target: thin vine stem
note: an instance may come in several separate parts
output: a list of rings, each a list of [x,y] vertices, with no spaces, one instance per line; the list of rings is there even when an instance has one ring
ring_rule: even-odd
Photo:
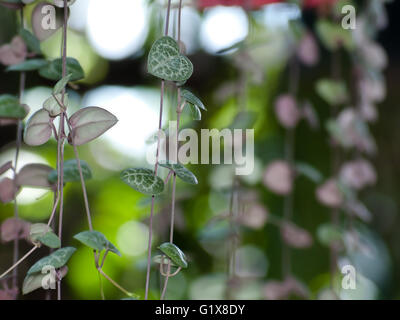
[[[334,291],[334,280],[335,274],[337,270],[337,264],[338,254],[337,243],[332,243],[330,247],[330,263],[331,285],[331,290]],[[331,75],[334,80],[340,80],[341,76],[341,58],[340,51],[337,51],[331,54],[332,59],[331,64]],[[331,157],[331,164],[332,176],[336,176],[339,168],[340,162],[340,151],[335,144],[332,148]],[[331,213],[331,223],[336,226],[340,225],[339,224],[340,218],[340,210],[337,208],[332,208]],[[333,107],[331,113],[331,117],[336,117],[339,111],[337,107]]]
[[[16,190],[17,186],[16,185],[17,166],[22,142],[22,120],[19,119],[17,124],[16,143],[16,149],[14,161],[14,169],[13,173],[14,189]],[[21,104],[24,93],[25,88],[26,76],[25,72],[20,72],[19,87],[19,102]],[[19,238],[15,238],[13,244],[13,264],[17,263],[19,256]],[[12,287],[17,287],[18,281],[18,270],[16,267],[13,271],[12,282]],[[17,219],[19,218],[18,205],[16,197],[15,196],[14,203],[14,218]],[[20,14],[20,24],[22,29],[24,26],[24,17],[23,10],[21,7]]]
[[[147,267],[146,273],[145,294],[145,300],[148,300],[149,288],[150,281],[151,261],[151,249],[153,230],[153,222],[155,201],[155,197],[156,196],[152,195],[151,208],[149,224],[149,239],[148,244]],[[165,85],[165,81],[161,79],[161,90],[160,101],[159,122],[158,131],[160,132],[162,129],[163,109],[164,97]],[[168,34],[169,20],[171,5],[171,0],[168,0],[168,6],[167,8],[166,19],[164,35],[167,36]],[[157,144],[156,159],[154,172],[157,176],[158,167],[158,163],[160,148],[161,141],[160,140],[160,136],[158,133]]]
[[[286,130],[285,143],[285,154],[286,160],[289,166],[293,170],[295,164],[294,159],[295,147],[296,141],[294,128],[290,128]],[[289,71],[289,91],[294,98],[297,94],[300,74],[299,62],[295,56],[290,60]],[[287,222],[291,220],[293,216],[293,209],[294,193],[295,183],[293,178],[293,183],[291,192],[285,196],[284,201],[284,221]],[[284,277],[290,276],[291,272],[291,260],[290,247],[283,241],[282,260],[282,273]]]
[[[174,230],[175,220],[175,215],[176,193],[176,172],[173,176],[172,189],[171,209],[170,232],[170,237],[169,239],[170,243],[173,243]],[[181,89],[177,86],[177,105],[176,112],[177,116],[176,133],[176,144],[175,149],[176,163],[179,163],[178,155],[179,149],[179,134],[180,120],[182,111],[181,106]],[[181,20],[182,0],[179,1],[178,13],[177,36],[179,50],[181,53]],[[167,270],[167,274],[165,278],[164,286],[161,295],[160,300],[164,300],[168,284],[169,277],[170,277],[171,262],[169,259]]]
[[[60,116],[58,139],[58,191],[60,199],[59,210],[59,223],[58,236],[62,242],[63,216],[64,203],[63,188],[63,175],[64,150],[65,132],[64,124],[65,120],[65,115],[63,111]],[[63,25],[62,48],[62,77],[64,78],[66,74],[67,42],[68,13],[68,7],[67,0],[64,0],[64,7],[63,5],[64,13]],[[57,299],[61,301],[61,282],[60,279],[57,283]],[[63,87],[61,100],[63,104],[64,102],[66,89]]]
[[[35,246],[31,249],[31,250],[27,252],[24,256],[17,261],[7,270],[2,274],[0,275],[0,279],[1,279],[7,275],[9,273],[14,270],[16,270],[17,266],[21,263],[29,256],[39,247]]]

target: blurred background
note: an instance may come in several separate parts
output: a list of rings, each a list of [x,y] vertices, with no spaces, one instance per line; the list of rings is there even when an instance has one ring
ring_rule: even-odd
[[[255,168],[252,175],[234,179],[230,165],[190,165],[190,170],[198,177],[199,185],[189,187],[179,181],[177,187],[177,206],[175,242],[188,256],[189,267],[170,280],[166,299],[220,299],[323,298],[331,284],[330,251],[318,235],[320,226],[331,220],[331,210],[319,203],[315,196],[318,185],[301,175],[297,178],[293,192],[293,222],[308,232],[313,241],[307,248],[290,248],[291,273],[298,281],[286,292],[284,247],[277,222],[284,213],[285,199],[268,189],[263,181],[265,169],[271,161],[285,157],[286,133],[276,118],[273,106],[278,96],[289,91],[293,78],[290,66],[296,34],[293,22],[313,31],[327,1],[310,1],[302,6],[298,1],[248,1],[248,7],[239,1],[183,1],[181,37],[194,68],[193,77],[184,85],[203,100],[208,111],[203,113],[201,121],[192,121],[189,112],[184,112],[182,128],[255,128]],[[71,105],[69,115],[81,107],[98,106],[111,111],[119,120],[118,124],[97,140],[79,148],[80,158],[89,162],[94,178],[86,181],[95,229],[101,231],[120,249],[122,256],[110,255],[105,265],[106,272],[131,291],[144,296],[150,199],[127,186],[119,178],[120,171],[128,167],[147,166],[145,156],[158,125],[160,82],[146,72],[147,55],[152,43],[163,34],[166,0],[78,0],[71,6],[68,28],[68,56],[78,59],[85,72],[85,78],[77,83],[78,89],[68,89]],[[387,9],[387,26],[378,33],[376,40],[386,50],[388,62],[384,74],[387,96],[378,106],[378,119],[369,126],[378,150],[370,159],[376,169],[377,183],[361,191],[358,196],[372,217],[367,224],[355,218],[354,226],[367,249],[342,251],[342,258],[350,260],[360,275],[357,289],[343,294],[341,298],[400,299],[400,220],[398,214],[400,183],[398,138],[400,134],[397,85],[400,76],[397,38],[399,1],[384,3]],[[316,81],[331,76],[332,55],[315,35],[320,59],[312,66],[299,64],[296,99],[311,104],[320,125],[311,127],[303,120],[296,126],[294,157],[299,162],[308,164],[325,180],[331,176],[332,145],[325,124],[330,115],[329,105],[315,91]],[[87,228],[80,183],[70,183],[65,186],[64,244],[79,248],[69,262],[69,273],[63,282],[65,299],[100,299],[98,275],[94,267],[92,252],[71,237]],[[47,190],[24,188],[17,197],[20,217],[31,222],[43,222],[50,216],[53,194]],[[42,78],[35,72],[28,72],[23,102],[30,106],[30,114],[41,108],[54,83]],[[30,163],[43,163],[56,167],[56,142],[53,138],[41,147],[22,146],[18,168]],[[154,226],[154,255],[158,244],[168,241],[171,186],[158,200]],[[18,20],[16,11],[0,6],[0,45],[9,43],[17,32]],[[0,130],[0,165],[14,158],[16,125],[1,125]],[[61,28],[41,40],[41,48],[46,58],[52,59],[60,56]],[[0,94],[18,94],[19,76],[0,67]],[[175,118],[175,87],[167,84],[164,123]],[[12,260],[12,242],[0,243],[0,271],[9,268]],[[342,76],[351,84],[352,60],[346,50],[340,50]],[[154,265],[151,280],[151,298],[158,298],[163,279]],[[42,247],[20,266],[20,283],[30,265],[49,251]],[[32,17],[39,0],[24,8],[26,27],[32,29]],[[234,275],[227,269],[227,255],[234,242],[236,260]],[[13,204],[0,204],[0,223],[13,215]],[[231,197],[235,199],[233,207],[237,214],[234,237],[228,216]],[[108,299],[121,299],[124,295],[105,282],[105,294]],[[176,35],[177,9],[171,9],[170,35]],[[21,299],[42,299],[46,295],[42,289]],[[359,8],[383,0],[351,1]],[[65,159],[74,158],[72,148],[66,145]],[[28,251],[31,245],[21,240],[20,253]],[[340,224],[346,227],[348,216],[341,211]],[[240,213],[253,217],[241,219]]]

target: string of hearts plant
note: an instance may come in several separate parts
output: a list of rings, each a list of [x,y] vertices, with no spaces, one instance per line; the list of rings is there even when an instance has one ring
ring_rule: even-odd
[[[62,44],[62,58],[49,61],[42,59],[30,59],[10,66],[7,71],[17,71],[21,72],[38,71],[41,76],[50,80],[59,80],[54,87],[52,95],[43,104],[43,108],[37,111],[30,117],[25,126],[24,141],[28,145],[37,146],[48,142],[53,134],[57,141],[57,170],[43,164],[29,164],[23,167],[16,175],[13,183],[19,189],[24,186],[43,188],[48,188],[54,192],[54,201],[50,216],[47,224],[39,223],[28,226],[28,241],[34,245],[32,249],[0,276],[0,280],[5,277],[37,249],[43,245],[57,250],[38,261],[29,269],[23,285],[23,293],[27,294],[41,287],[46,274],[42,272],[42,268],[51,266],[54,270],[58,286],[58,299],[61,299],[61,280],[67,273],[66,264],[76,249],[72,247],[62,247],[63,189],[65,183],[79,181],[81,182],[86,213],[90,230],[79,233],[73,237],[94,250],[95,264],[98,272],[115,286],[130,297],[135,296],[123,288],[106,274],[102,269],[109,251],[121,255],[114,245],[108,241],[103,234],[93,229],[85,183],[85,179],[90,179],[92,175],[90,168],[86,162],[79,159],[77,147],[89,142],[98,137],[117,123],[117,119],[110,112],[98,107],[89,107],[80,109],[71,116],[67,116],[68,104],[68,94],[66,90],[67,84],[84,78],[84,73],[78,61],[73,58],[67,57],[67,39],[68,7],[75,1],[54,3],[63,8],[64,14]],[[13,100],[0,104],[1,116],[7,118],[23,118],[22,107]],[[24,40],[37,54],[41,54],[39,40],[27,30],[23,29]],[[67,139],[74,149],[75,159],[64,161],[64,145]],[[57,208],[59,206],[59,228],[57,236],[51,227],[55,219]],[[59,119],[58,132],[53,121]],[[2,171],[8,168],[11,164],[7,164],[2,167]],[[20,224],[19,229],[26,228],[26,224]],[[68,138],[66,135],[65,124],[69,130]],[[104,298],[103,290],[101,285],[102,298]],[[12,198],[18,193],[16,189]],[[6,220],[7,226],[11,224]],[[2,226],[3,233],[5,222]]]
[[[289,86],[288,93],[279,95],[275,101],[274,110],[279,123],[285,130],[284,148],[285,154],[285,159],[272,160],[266,167],[263,178],[264,185],[271,191],[276,194],[284,197],[283,206],[283,218],[279,220],[275,218],[276,223],[280,230],[282,239],[282,270],[283,282],[271,281],[265,286],[265,294],[267,298],[278,299],[284,299],[294,295],[307,298],[309,294],[306,286],[294,277],[292,273],[291,249],[306,249],[312,245],[313,240],[309,232],[293,223],[295,182],[298,176],[302,175],[317,184],[322,178],[320,173],[313,167],[306,163],[295,161],[296,128],[303,117],[312,129],[318,128],[318,120],[315,112],[309,102],[300,103],[296,96],[299,88],[300,72],[300,62],[307,67],[315,66],[319,59],[318,47],[312,33],[308,30],[299,21],[294,21],[291,25],[291,40],[289,40],[292,52],[288,60],[288,80]]]
[[[342,260],[348,258],[354,250],[359,251],[367,250],[366,245],[360,238],[360,234],[354,226],[355,217],[365,222],[370,222],[372,215],[359,199],[359,192],[366,187],[374,185],[377,179],[375,170],[369,161],[361,155],[375,155],[376,149],[375,142],[370,132],[368,124],[376,120],[376,112],[374,104],[384,100],[384,85],[382,81],[382,70],[385,66],[386,57],[383,49],[372,40],[385,25],[379,22],[385,14],[384,3],[372,5],[372,1],[368,1],[363,8],[359,8],[359,12],[357,16],[357,28],[352,32],[342,29],[337,19],[340,7],[333,7],[332,14],[332,20],[321,19],[317,25],[317,32],[324,46],[332,52],[332,78],[319,80],[315,88],[319,95],[330,105],[332,112],[331,117],[327,122],[326,127],[332,141],[332,177],[318,188],[316,194],[319,201],[332,210],[332,222],[318,227],[318,236],[321,242],[331,248],[331,293],[335,298],[340,297],[340,290],[336,284],[337,270]],[[340,56],[344,50],[348,53],[353,65],[352,73],[354,85],[349,87],[340,74]],[[340,212],[346,213],[345,217],[341,219]],[[342,226],[347,220],[347,227]],[[348,106],[351,102],[354,106]],[[349,88],[353,89],[353,94]]]
[[[172,82],[176,88],[177,100],[177,105],[176,109],[177,121],[175,136],[174,156],[166,161],[159,161],[160,149],[160,134],[158,134],[155,166],[154,171],[146,168],[131,168],[124,170],[121,174],[121,179],[135,190],[147,195],[152,195],[149,228],[149,234],[145,296],[146,301],[149,296],[151,261],[151,254],[155,197],[164,191],[165,186],[172,176],[171,212],[169,241],[162,244],[158,247],[162,254],[155,256],[153,260],[158,263],[160,272],[165,278],[160,298],[164,299],[166,292],[169,278],[178,274],[180,270],[188,266],[185,255],[180,248],[173,243],[176,191],[176,177],[189,184],[197,184],[197,179],[192,172],[179,163],[178,159],[179,147],[179,127],[181,114],[186,105],[191,110],[194,120],[201,120],[201,109],[205,110],[203,103],[189,90],[181,88],[191,76],[193,72],[193,66],[189,59],[182,52],[183,45],[180,39],[182,1],[180,0],[178,8],[178,22],[177,41],[168,36],[170,10],[172,1],[168,0],[164,36],[155,41],[149,53],[147,68],[149,73],[156,77],[161,79],[161,88],[159,122],[159,133],[162,128],[162,121],[166,80]],[[168,169],[168,174],[164,182],[158,175],[159,166]],[[172,272],[172,268],[177,269]]]

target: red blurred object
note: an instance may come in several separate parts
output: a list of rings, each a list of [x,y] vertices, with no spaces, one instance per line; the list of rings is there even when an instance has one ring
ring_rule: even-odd
[[[287,2],[284,0],[198,0],[198,7],[204,9],[202,8],[212,7],[220,5],[225,6],[239,6],[246,7],[253,10],[258,9],[264,5],[274,3],[278,3]],[[339,0],[304,0],[304,7],[313,8],[323,6],[332,5]]]
[[[283,0],[198,0],[198,6],[199,8],[203,8],[212,7],[220,5],[225,6],[239,6],[246,7],[250,9],[257,9],[264,5],[274,3],[286,2]]]
[[[308,7],[313,8],[323,6],[330,6],[336,3],[339,0],[305,0],[304,3],[304,7]]]

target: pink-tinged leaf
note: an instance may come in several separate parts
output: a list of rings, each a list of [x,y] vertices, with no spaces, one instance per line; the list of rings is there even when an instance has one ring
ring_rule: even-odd
[[[319,59],[319,52],[318,45],[312,33],[310,32],[306,32],[300,41],[297,51],[297,55],[300,61],[304,64],[308,66],[313,66],[318,63]]]
[[[11,44],[7,44],[0,47],[0,63],[7,66],[18,64],[22,62],[26,59],[27,55],[27,48],[25,43],[21,37],[17,36],[12,39]]]
[[[239,222],[243,225],[254,229],[259,229],[263,227],[267,221],[268,216],[268,212],[266,208],[262,205],[258,203],[251,203],[248,205],[246,205],[246,207],[242,214],[238,217]]]
[[[278,119],[281,125],[286,128],[294,128],[297,124],[301,117],[301,113],[294,98],[290,94],[286,94],[278,97],[275,104],[275,112]]]
[[[288,298],[290,293],[290,289],[286,283],[278,281],[272,280],[267,283],[264,287],[263,291],[264,295],[264,298],[268,300],[281,300],[286,299]]]
[[[69,142],[78,146],[94,140],[116,124],[118,120],[115,116],[106,110],[98,107],[87,107],[79,110],[70,117],[72,118],[69,119],[72,130],[69,137]]]
[[[15,188],[14,182],[12,179],[8,178],[4,178],[4,179],[0,181],[0,200],[2,203],[6,203],[10,202],[15,199],[17,192],[17,190]]]
[[[47,6],[51,6],[54,9],[56,8],[52,4],[47,1],[40,1],[35,7],[32,12],[31,18],[32,30],[34,34],[38,39],[39,41],[43,41],[47,39],[56,32],[60,28],[61,28],[63,24],[62,19],[60,14],[57,14],[57,10],[54,10],[54,13],[56,14],[55,29],[51,28],[42,28],[42,22],[48,14],[48,10],[42,9]]]
[[[0,169],[0,175],[4,173],[13,167],[12,165],[12,161],[8,161],[8,162],[1,166]]]
[[[278,194],[283,195],[290,193],[292,189],[294,173],[287,162],[282,160],[277,160],[269,164],[266,169],[263,176],[263,182],[266,187],[272,191]]]
[[[292,223],[286,222],[281,227],[281,231],[282,239],[283,239],[285,243],[294,248],[307,248],[311,246],[313,242],[313,240],[310,234],[304,229],[300,228]]]
[[[326,206],[334,208],[340,207],[341,206],[343,201],[343,197],[341,192],[335,179],[330,179],[316,189],[316,196],[319,201]]]
[[[9,242],[18,239],[27,239],[29,238],[30,228],[30,223],[26,221],[16,218],[9,218],[3,222],[0,228],[1,234],[1,240],[4,242]]]
[[[17,175],[16,180],[17,185],[22,187],[23,186],[43,188],[52,188],[53,185],[49,182],[48,177],[50,173],[54,170],[52,167],[42,164],[30,164],[25,166],[21,169]]]
[[[286,278],[284,282],[285,282],[286,286],[290,288],[290,292],[292,295],[306,299],[309,295],[309,291],[306,285],[295,278],[291,276],[290,276]]]
[[[19,289],[15,287],[16,288],[0,290],[0,300],[16,300],[17,298],[18,292],[19,294]]]
[[[40,109],[31,116],[26,125],[24,135],[24,139],[25,143],[32,146],[36,146],[41,145],[47,142],[50,138],[52,134],[51,118],[46,110]]]
[[[343,183],[352,188],[356,190],[360,190],[368,186],[373,186],[377,180],[377,176],[375,170],[369,161],[361,158],[359,159],[347,162],[341,167],[340,172],[340,178]]]

